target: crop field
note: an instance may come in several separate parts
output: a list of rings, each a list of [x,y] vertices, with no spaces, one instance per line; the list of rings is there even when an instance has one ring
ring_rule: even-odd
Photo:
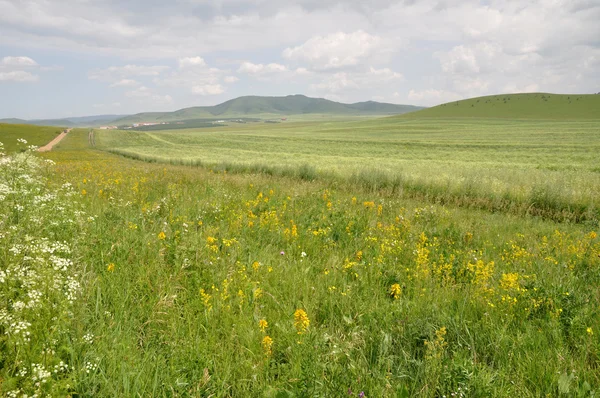
[[[236,126],[212,131],[142,132],[96,131],[96,148],[88,147],[88,130],[74,129],[51,153],[22,152],[0,158],[0,396],[163,397],[587,397],[600,395],[600,245],[598,216],[600,121],[572,122],[386,118],[375,121]]]
[[[474,119],[410,119],[406,117],[394,117],[360,122],[300,123],[272,125],[256,124],[215,129],[185,130],[146,133],[113,131],[96,132],[96,143],[100,149],[142,160],[187,165],[201,165],[231,171],[261,170],[277,174],[292,174],[299,170],[308,178],[328,177],[358,184],[390,187],[404,195],[436,201],[523,214],[541,215],[561,221],[598,220],[600,215],[600,160],[600,121],[561,121]]]

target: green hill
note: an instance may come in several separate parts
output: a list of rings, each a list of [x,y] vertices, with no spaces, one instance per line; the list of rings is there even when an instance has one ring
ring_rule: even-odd
[[[128,115],[94,115],[96,116],[73,117],[58,119],[38,119],[26,120],[15,118],[0,119],[0,123],[13,124],[24,124],[42,126],[73,127],[78,127],[99,126],[105,124],[111,124],[114,120],[122,118]]]
[[[6,153],[14,152],[24,148],[27,145],[19,144],[16,140],[20,138],[27,140],[28,145],[42,146],[46,144],[56,137],[62,130],[61,128],[49,126],[41,126],[22,124],[10,124],[0,123],[0,142],[3,142]]]
[[[525,93],[523,94],[508,94],[487,96],[446,103],[412,113],[406,117],[415,118],[450,118],[454,117],[491,118],[536,119],[600,119],[600,94],[560,94],[538,93]]]
[[[388,115],[401,114],[418,110],[424,108],[407,105],[399,105],[375,102],[371,101],[352,104],[345,104],[319,98],[312,98],[301,95],[291,95],[283,97],[273,97],[245,96],[227,101],[219,105],[187,108],[172,112],[163,112],[141,113],[123,118],[113,122],[120,125],[142,122],[166,122],[208,118],[206,119],[241,117],[262,117],[266,118],[278,116],[317,114],[344,115]]]

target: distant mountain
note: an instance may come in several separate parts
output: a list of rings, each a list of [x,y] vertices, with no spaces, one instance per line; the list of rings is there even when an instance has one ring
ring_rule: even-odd
[[[507,94],[479,97],[446,103],[412,113],[403,117],[418,118],[451,118],[456,117],[479,118],[547,119],[567,120],[580,119],[600,119],[600,95],[594,94],[562,94],[540,93],[524,93],[520,94]]]
[[[243,117],[259,117],[264,118],[294,115],[318,114],[329,115],[390,115],[401,114],[418,110],[424,108],[408,105],[399,105],[369,101],[352,104],[344,104],[320,98],[312,98],[302,95],[292,95],[283,97],[244,96],[213,106],[191,107],[172,112],[163,112],[141,113],[129,116],[115,121],[117,125],[123,125],[142,122],[168,122],[195,119],[204,119]]]
[[[96,116],[75,117],[56,119],[40,119],[26,120],[14,118],[0,119],[0,123],[15,124],[26,124],[42,126],[73,127],[93,127],[111,123],[128,115],[94,115]]]

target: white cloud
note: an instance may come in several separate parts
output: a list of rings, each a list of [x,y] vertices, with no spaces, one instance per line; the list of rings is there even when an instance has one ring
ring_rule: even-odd
[[[39,64],[30,57],[23,56],[7,56],[1,59],[0,65],[7,67],[35,67]]]
[[[256,76],[258,75],[273,74],[287,72],[288,68],[285,66],[277,63],[261,64],[255,64],[248,61],[244,61],[239,68],[237,72]]]
[[[206,85],[197,85],[192,87],[192,93],[199,95],[207,96],[208,95],[216,95],[221,94],[225,92],[224,88],[219,84],[210,84]]]
[[[110,85],[110,87],[130,87],[139,85],[139,82],[135,81],[137,80],[127,79],[122,79]]]
[[[135,76],[158,76],[163,72],[169,69],[169,67],[160,65],[150,66],[129,64],[122,66],[114,66],[104,69],[96,69],[89,72],[88,75],[89,79],[103,81],[114,82],[126,77]]]
[[[0,71],[0,81],[13,82],[35,82],[39,80],[39,76],[25,71],[12,71],[4,72]]]
[[[126,97],[134,99],[140,99],[151,102],[153,104],[167,104],[173,102],[172,96],[168,95],[157,94],[154,90],[145,86],[141,86],[125,93]]]
[[[464,99],[461,95],[457,93],[441,90],[434,89],[416,90],[411,89],[408,94],[408,99],[412,101],[416,105],[434,105],[457,100]],[[396,96],[397,92],[393,95]]]
[[[402,74],[395,72],[388,68],[377,69],[373,67],[369,67],[366,71],[359,71],[337,72],[332,75],[326,74],[321,76],[321,82],[310,84],[310,89],[314,92],[321,95],[327,95],[345,93],[347,94],[353,91],[388,89],[403,80]],[[373,95],[382,97],[379,93]]]
[[[340,32],[324,36],[317,36],[310,39],[300,46],[287,48],[283,52],[283,57],[290,60],[307,63],[313,68],[319,70],[337,69],[352,66],[356,66],[371,56],[376,52],[386,51],[385,42],[381,37],[369,34],[361,30],[349,34]]]
[[[189,57],[181,58],[178,60],[179,68],[194,67],[202,67],[206,66],[206,63],[202,57],[198,56],[194,57]]]
[[[223,79],[225,83],[230,83],[228,84],[234,83],[240,80],[238,77],[234,76],[227,76]]]
[[[39,75],[30,72],[31,69],[40,70],[40,65],[30,57],[24,56],[7,56],[0,59],[0,82],[17,82],[21,83],[28,82],[35,82],[39,81]]]

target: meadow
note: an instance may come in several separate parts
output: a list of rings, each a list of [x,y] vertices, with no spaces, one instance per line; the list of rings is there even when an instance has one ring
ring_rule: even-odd
[[[530,214],[544,216],[558,221],[597,222],[600,218],[600,164],[597,157],[600,152],[600,121],[507,120],[458,118],[438,119],[416,119],[405,116],[364,121],[342,122],[311,122],[237,125],[215,129],[165,131],[148,133],[113,131],[96,132],[97,148],[136,159],[174,164],[196,165],[235,172],[258,171],[283,175],[299,174],[307,179],[326,178],[355,186],[359,185],[391,189],[400,196],[416,198],[436,203],[459,205],[524,215]]]
[[[19,150],[25,150],[28,146],[18,142],[18,139],[25,139],[29,145],[42,146],[46,144],[61,133],[62,129],[58,127],[44,127],[28,125],[8,124],[0,123],[0,140],[4,145],[4,150],[10,153]]]
[[[597,122],[558,123],[535,121],[406,121],[393,118],[356,123],[264,125],[259,132],[238,126],[213,131],[168,133],[96,132],[96,148],[89,148],[87,130],[75,129],[51,152],[40,155],[25,151],[0,158],[0,301],[0,393],[8,397],[36,396],[361,397],[484,397],[597,396],[600,392],[600,237],[592,194],[599,190],[593,155],[598,145]],[[588,218],[546,217],[505,209],[496,212],[470,203],[443,204],[432,187],[439,173],[445,173],[456,196],[471,200],[492,187],[485,182],[495,178],[503,183],[502,197],[532,183],[578,193],[557,198],[565,204],[581,203]],[[421,197],[407,185],[386,185],[374,164],[384,173],[411,172],[424,184]],[[455,171],[484,185],[461,194],[460,178],[450,176]],[[242,154],[250,166],[238,165]],[[116,153],[152,161],[141,162]],[[187,153],[185,162],[172,161]]]

